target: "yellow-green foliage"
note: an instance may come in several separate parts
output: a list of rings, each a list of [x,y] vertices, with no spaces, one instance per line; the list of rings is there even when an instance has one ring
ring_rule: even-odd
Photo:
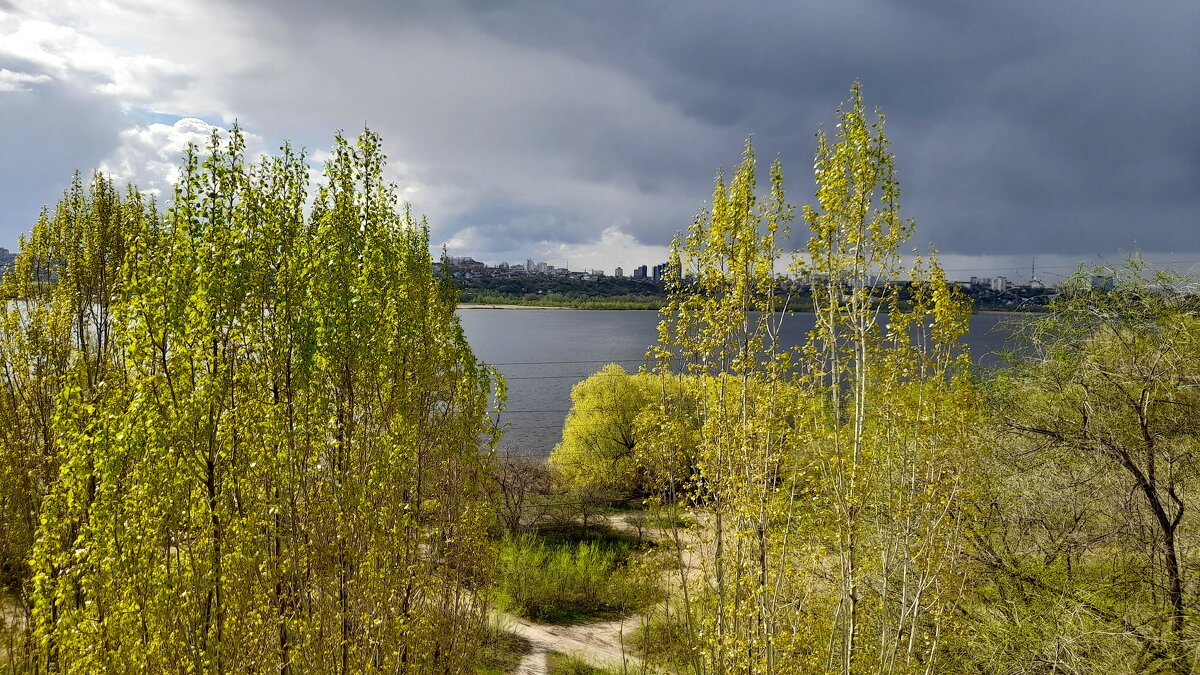
[[[794,351],[780,345],[778,335],[787,316],[777,311],[781,252],[775,240],[792,212],[783,197],[781,167],[772,165],[769,198],[757,196],[754,157],[749,147],[728,185],[719,175],[710,211],[703,212],[673,250],[668,281],[671,292],[654,353],[660,381],[677,383],[687,394],[661,398],[657,430],[638,454],[646,467],[661,464],[679,438],[693,439],[691,474],[658,481],[661,503],[670,510],[682,504],[697,508],[699,525],[687,538],[672,536],[678,563],[697,567],[679,578],[684,630],[693,646],[691,668],[697,672],[910,672],[934,669],[963,587],[966,473],[961,465],[981,406],[965,373],[967,358],[956,342],[966,330],[967,305],[952,290],[935,262],[916,262],[910,271],[912,305],[901,306],[895,285],[880,283],[901,274],[899,248],[913,228],[898,215],[898,193],[881,117],[871,124],[856,85],[849,107],[839,111],[836,140],[819,135],[816,164],[817,204],[803,211],[812,234],[806,257],[791,266],[812,280],[816,325],[806,346]],[[680,414],[680,399],[691,402],[685,414]]]
[[[1193,278],[1149,270],[1135,257],[1123,268],[1082,269],[1063,286],[1050,312],[1026,323],[1027,358],[1017,362],[994,381],[995,439],[988,454],[987,517],[974,542],[985,579],[968,609],[980,618],[977,634],[987,650],[959,645],[965,661],[993,670],[1001,663],[1029,668],[1038,663],[1055,663],[1078,672],[1195,672],[1200,633],[1193,618],[1198,608],[1193,588],[1197,541],[1188,519],[1196,494],[1198,435],[1200,412],[1200,322]],[[1092,287],[1096,275],[1114,280],[1111,291]]]
[[[639,420],[658,399],[655,381],[648,375],[627,373],[620,365],[610,364],[573,387],[571,393],[572,407],[564,423],[562,438],[549,456],[549,463],[561,484],[573,493],[602,492],[614,496],[644,493],[645,485],[634,456],[642,437]]]
[[[653,589],[627,566],[634,552],[629,543],[621,541],[548,541],[535,533],[507,537],[501,542],[498,586],[503,604],[521,615],[544,623],[571,623],[599,616],[623,615],[648,603],[653,597]]]
[[[454,315],[458,292],[432,273],[426,225],[400,206],[383,176],[378,137],[366,131],[355,144],[338,137],[309,215],[308,163],[289,149],[250,165],[237,130],[224,141],[215,134],[205,156],[190,147],[170,209],[160,216],[135,193],[120,202],[101,178],[86,197],[77,184],[53,217],[44,217],[21,252],[16,273],[5,279],[10,297],[29,298],[9,305],[4,334],[6,367],[23,378],[6,383],[9,400],[38,391],[39,424],[12,430],[3,449],[36,464],[39,484],[17,487],[37,515],[36,541],[23,552],[31,575],[17,581],[31,599],[29,657],[43,673],[460,671],[472,663],[483,626],[494,556],[485,533],[494,518],[486,484],[488,458],[480,448],[493,376],[475,361]]]
[[[122,263],[136,232],[157,219],[152,202],[131,188],[123,198],[108,178],[96,174],[86,186],[78,173],[56,207],[42,212],[28,238],[23,237],[15,266],[0,283],[0,358],[5,368],[0,390],[0,571],[4,605],[0,610],[5,636],[0,642],[0,660],[18,667],[32,662],[31,644],[27,638],[32,610],[32,552],[41,517],[42,502],[59,476],[61,442],[54,421],[59,402],[69,391],[89,406],[121,380],[121,365],[112,324],[115,307],[123,295]]]

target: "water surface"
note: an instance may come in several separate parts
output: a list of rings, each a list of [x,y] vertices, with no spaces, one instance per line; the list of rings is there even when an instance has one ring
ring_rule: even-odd
[[[608,363],[618,363],[633,372],[643,364],[647,348],[657,340],[658,312],[649,310],[492,309],[467,307],[459,310],[466,335],[478,359],[497,367],[508,383],[508,406],[501,419],[509,425],[501,444],[510,452],[545,457],[561,436],[562,423],[570,406],[570,387]],[[971,316],[971,330],[966,339],[974,360],[983,367],[997,366],[996,352],[1002,349],[1010,331],[1003,325],[1018,315],[983,314]],[[781,340],[787,346],[802,344],[814,322],[813,314],[797,314],[786,317]]]

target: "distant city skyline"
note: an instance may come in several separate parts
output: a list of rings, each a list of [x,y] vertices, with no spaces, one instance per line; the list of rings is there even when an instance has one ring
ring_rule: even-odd
[[[1117,267],[1124,265],[1125,254],[1134,254],[1134,250],[1110,256],[1096,256],[1086,259],[1074,258],[1070,256],[1043,256],[1039,258],[1026,258],[1023,265],[1019,256],[961,256],[950,254],[939,254],[941,264],[949,279],[966,283],[974,276],[989,278],[1003,276],[1015,284],[1027,284],[1035,278],[1049,286],[1056,286],[1083,265],[1109,265]],[[648,268],[667,260],[668,249],[664,246],[662,255],[654,261],[625,259],[616,254],[606,257],[598,256],[592,260],[624,261],[606,265],[585,263],[581,261],[575,266],[566,263],[558,264],[547,260],[542,262],[572,271],[603,270],[607,274],[614,272],[617,267],[622,268],[626,277],[632,276],[632,269],[645,264]],[[1162,255],[1156,256],[1141,252],[1146,262],[1152,266],[1200,275],[1200,256],[1191,258]],[[512,264],[532,259],[525,255],[506,260],[486,259],[481,256],[455,252],[452,257],[470,258],[493,267],[503,263]]]

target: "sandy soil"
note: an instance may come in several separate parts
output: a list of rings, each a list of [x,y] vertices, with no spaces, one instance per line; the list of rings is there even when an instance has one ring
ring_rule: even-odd
[[[626,638],[631,634],[640,618],[636,616],[617,621],[590,623],[566,626],[539,624],[512,616],[506,618],[510,631],[528,639],[534,649],[522,662],[516,673],[534,675],[545,672],[545,657],[548,652],[557,652],[575,656],[597,667],[623,670],[640,668],[640,661],[627,653]]]
[[[520,663],[513,675],[545,675],[547,672],[547,651],[543,648],[534,648]]]

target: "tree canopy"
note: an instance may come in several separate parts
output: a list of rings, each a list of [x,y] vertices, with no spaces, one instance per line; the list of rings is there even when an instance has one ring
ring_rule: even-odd
[[[490,400],[496,376],[475,360],[455,315],[457,291],[432,273],[427,226],[400,203],[382,174],[385,159],[377,136],[367,130],[354,142],[338,136],[314,197],[305,156],[289,148],[250,163],[237,130],[187,152],[169,209],[162,211],[133,189],[122,199],[102,176],[85,189],[78,179],[54,211],[43,214],[4,283],[10,301],[3,310],[4,416],[13,421],[3,436],[6,585],[20,600],[32,638],[10,657],[47,672],[459,672],[474,661],[492,567],[487,531],[494,517],[487,487]]]

